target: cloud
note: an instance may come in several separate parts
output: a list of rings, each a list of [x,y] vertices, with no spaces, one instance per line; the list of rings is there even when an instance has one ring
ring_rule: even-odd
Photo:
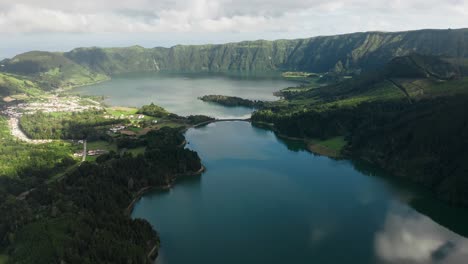
[[[468,0],[450,0],[446,1],[424,0],[378,0],[374,1],[352,0],[291,0],[287,1],[271,0],[160,0],[156,1],[146,0],[72,0],[68,1],[48,0],[18,0],[14,1],[0,0],[0,32],[6,33],[55,32],[84,32],[88,33],[117,32],[267,32],[303,32],[311,35],[343,33],[352,31],[379,30],[402,30],[413,28],[437,27],[442,28],[468,26],[466,19],[468,12]]]
[[[375,239],[375,249],[377,257],[385,263],[410,263],[419,264],[442,263],[464,263],[468,256],[468,240],[440,226],[425,216],[400,208],[393,207],[387,215],[383,229],[376,234]]]

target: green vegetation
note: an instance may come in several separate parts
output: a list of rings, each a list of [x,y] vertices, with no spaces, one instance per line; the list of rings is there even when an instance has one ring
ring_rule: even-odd
[[[309,147],[312,151],[329,156],[335,157],[339,157],[343,149],[346,145],[347,143],[344,137],[334,137],[324,140],[309,140]]]
[[[91,141],[87,142],[87,149],[91,150],[95,150],[97,149],[111,151],[117,152],[117,145],[111,142],[102,140],[99,140],[95,141]]]
[[[0,254],[0,264],[7,264],[8,262],[8,256],[6,255]]]
[[[74,167],[58,177],[53,176],[53,180],[35,180],[34,175],[28,172],[15,179],[1,177],[0,208],[8,214],[0,214],[0,245],[5,248],[8,255],[1,255],[3,261],[10,263],[100,263],[104,260],[109,263],[151,263],[156,255],[147,256],[153,247],[159,248],[159,238],[148,222],[138,219],[132,220],[124,212],[138,191],[144,188],[154,186],[165,186],[172,183],[178,176],[194,173],[201,168],[200,160],[195,152],[179,147],[185,140],[180,130],[167,128],[148,133],[143,139],[144,146],[135,149],[137,156],[129,154],[120,155],[112,151],[97,158],[95,163],[86,162]],[[91,142],[90,147],[105,148],[105,142]],[[37,154],[38,159],[48,153]],[[34,149],[39,146],[29,146]]]
[[[117,118],[119,118],[122,116],[134,115],[137,114],[138,110],[137,108],[121,107],[110,107],[112,108],[107,108],[106,111],[108,114],[112,115]]]
[[[214,118],[202,115],[192,115],[185,117],[179,116],[168,112],[163,108],[152,103],[149,105],[145,105],[140,108],[137,113],[146,115],[153,118],[145,119],[143,123],[145,127],[150,127],[154,129],[158,129],[164,127],[181,128],[190,126],[209,121],[214,119]],[[157,120],[153,119],[157,117]]]
[[[28,182],[21,183],[31,187],[36,183],[45,179],[54,173],[61,171],[65,168],[75,163],[75,161],[71,156],[72,153],[70,144],[63,142],[57,142],[39,145],[31,145],[19,142],[10,135],[6,119],[0,116],[0,145],[2,146],[0,149],[0,179],[7,177],[13,179],[17,179],[25,175],[30,175]],[[21,188],[25,191],[26,186]],[[2,187],[0,188],[1,193]]]
[[[154,103],[149,104],[151,105],[145,105],[140,108],[137,113],[140,114],[148,115],[149,116],[159,118],[165,117],[169,115],[169,112],[168,112],[163,108],[154,104]]]
[[[191,115],[185,118],[187,119],[188,124],[193,125],[194,125],[210,121],[215,120],[214,118],[202,115]]]
[[[40,88],[37,84],[23,77],[10,74],[6,73],[0,73],[0,96],[6,96],[18,94],[23,93],[30,95],[38,95],[41,93]]]
[[[167,71],[186,72],[226,72],[230,71],[245,72],[289,71],[300,72],[338,72],[343,75],[352,75],[357,71],[374,69],[383,65],[395,57],[409,54],[415,51],[423,54],[442,55],[455,58],[466,57],[467,46],[463,40],[466,34],[465,28],[458,30],[424,30],[392,33],[382,32],[370,32],[292,40],[264,41],[248,41],[218,45],[208,45],[188,46],[178,45],[171,48],[160,48],[146,49],[138,47],[104,49],[96,48],[79,48],[63,55],[69,59],[86,68],[109,75],[128,72]]]
[[[257,41],[224,44],[145,49],[137,46],[126,48],[79,48],[67,53],[29,52],[1,62],[0,77],[0,95],[21,98],[40,95],[45,91],[88,84],[108,79],[112,75],[121,73],[163,71],[190,72],[267,72],[290,71],[286,76],[309,80],[303,86],[280,91],[285,100],[266,104],[251,117],[254,122],[271,124],[276,131],[287,136],[311,139],[310,149],[328,155],[362,159],[385,168],[395,175],[410,179],[429,187],[445,200],[457,204],[467,205],[468,115],[466,106],[468,102],[467,55],[466,29],[458,30],[426,30],[393,33],[373,32],[295,40]],[[139,190],[153,186],[165,187],[173,183],[178,176],[195,173],[202,167],[197,153],[180,147],[185,142],[181,130],[213,119],[205,116],[182,117],[169,113],[161,107],[152,104],[138,109],[110,108],[107,112],[59,113],[48,114],[40,112],[23,116],[20,121],[21,128],[32,138],[89,139],[89,147],[110,150],[108,154],[90,158],[93,162],[78,163],[71,156],[74,146],[61,141],[40,145],[30,145],[17,141],[10,136],[5,118],[0,117],[0,207],[0,247],[0,262],[19,263],[151,263],[146,254],[154,247],[159,248],[158,236],[146,221],[130,219],[124,212]],[[105,133],[111,125],[124,122],[120,117],[143,113],[146,117],[129,128],[139,135],[109,137]],[[239,98],[214,96],[210,100],[227,105],[243,105],[256,103]],[[323,76],[311,78],[306,72],[324,72]],[[116,153],[123,148],[130,149],[125,153]]]
[[[464,70],[439,58],[417,55],[393,59],[387,66],[376,72],[364,74],[360,76],[340,83],[292,93],[287,96],[287,100],[271,104],[253,114],[252,118],[253,122],[272,123],[276,131],[286,136],[317,139],[309,145],[313,151],[332,156],[343,155],[349,158],[362,159],[380,166],[395,175],[418,182],[434,190],[440,198],[455,204],[468,205],[468,197],[465,192],[468,188],[465,178],[467,169],[468,147],[466,140],[468,133],[468,116],[466,110],[468,99],[468,79],[462,77]]]
[[[261,101],[244,99],[239,97],[232,96],[216,95],[206,95],[199,98],[199,99],[206,102],[210,102],[230,107],[236,107],[240,106],[254,108],[258,108],[263,106],[264,102]]]
[[[34,139],[90,139],[88,140],[98,139],[105,136],[105,133],[108,127],[114,124],[125,122],[125,120],[113,119],[108,119],[104,118],[104,113],[100,111],[86,111],[88,112],[75,113],[56,113],[50,114],[39,112],[33,114],[23,115],[20,120],[20,125],[25,134]]]
[[[145,153],[145,147],[139,147],[137,148],[129,149],[128,152],[135,156],[142,155]]]
[[[11,59],[3,60],[2,71],[30,77],[34,81],[43,89],[48,90],[59,87],[68,87],[88,84],[108,79],[112,75],[124,73],[168,71],[175,72],[276,72],[280,71],[287,72],[286,76],[303,76],[310,72],[337,73],[323,76],[328,83],[337,79],[342,80],[342,76],[350,76],[382,66],[395,57],[407,55],[416,51],[422,54],[448,56],[447,60],[465,62],[468,47],[463,40],[466,35],[466,28],[457,30],[422,30],[396,33],[378,32],[357,33],[334,36],[317,37],[306,39],[269,41],[260,40],[218,45],[176,46],[169,48],[159,48],[147,49],[137,46],[125,48],[78,48],[66,53],[41,52],[37,51],[21,54]]]
[[[36,83],[44,90],[50,90],[56,88],[72,87],[90,84],[101,81],[106,80],[108,77],[102,74],[92,72],[88,69],[72,61],[60,53],[45,52],[37,51],[32,51],[16,56],[9,60],[2,61],[3,66],[2,69],[7,72],[19,75],[27,76]]]

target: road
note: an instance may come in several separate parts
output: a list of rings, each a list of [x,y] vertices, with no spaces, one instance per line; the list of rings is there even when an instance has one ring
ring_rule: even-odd
[[[83,143],[84,147],[83,145],[83,155],[82,162],[86,161],[87,153],[87,140],[84,140]]]
[[[40,144],[52,142],[52,140],[35,140],[31,139],[25,134],[24,133],[19,126],[19,122],[18,118],[15,118],[13,117],[9,119],[8,123],[12,136],[22,141],[33,144]]]

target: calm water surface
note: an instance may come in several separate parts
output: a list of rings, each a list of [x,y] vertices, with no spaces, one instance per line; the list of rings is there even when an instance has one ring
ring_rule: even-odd
[[[268,263],[272,264],[323,263],[468,263],[468,241],[463,235],[468,234],[468,219],[466,210],[449,207],[434,200],[423,191],[381,177],[371,167],[346,161],[337,161],[305,152],[301,143],[282,141],[269,131],[253,127],[247,122],[225,122],[189,130],[186,135],[190,148],[198,152],[208,170],[202,176],[181,180],[172,190],[165,192],[154,192],[143,197],[134,210],[133,217],[147,219],[161,235],[162,247],[158,263],[171,264]]]
[[[249,117],[253,109],[242,107],[225,107],[201,101],[196,98],[204,95],[215,94],[238,96],[249,99],[262,100],[278,100],[272,93],[283,88],[297,85],[297,83],[287,81],[276,76],[270,76],[260,77],[256,76],[193,74],[154,74],[137,74],[117,76],[109,81],[90,86],[78,88],[75,91],[81,94],[102,96],[106,97],[105,103],[115,106],[139,107],[152,102],[165,108],[170,112],[185,116],[196,114],[201,114],[220,118]]]

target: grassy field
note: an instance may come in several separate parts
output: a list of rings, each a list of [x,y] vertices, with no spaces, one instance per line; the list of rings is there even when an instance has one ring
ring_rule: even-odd
[[[110,143],[106,141],[102,141],[95,141],[87,142],[87,149],[89,150],[93,150],[100,149],[110,151],[117,151],[117,147],[116,144]]]
[[[107,113],[116,117],[120,117],[122,115],[126,116],[129,115],[135,115],[138,111],[138,109],[137,108],[123,107],[109,107],[111,108],[106,108],[106,111]]]
[[[54,168],[58,164],[67,158],[70,158],[73,152],[73,148],[71,144],[63,141],[57,141],[52,143],[32,145],[18,141],[11,136],[6,119],[0,116],[0,176],[17,177],[19,173],[25,169],[32,167],[45,170]]]
[[[347,143],[344,137],[336,137],[325,140],[310,140],[308,146],[309,148],[312,152],[331,157],[339,157],[342,150]]]
[[[38,85],[31,81],[23,77],[11,74],[5,73],[0,73],[0,95],[12,95],[21,93],[34,96],[39,95],[43,93]]]

